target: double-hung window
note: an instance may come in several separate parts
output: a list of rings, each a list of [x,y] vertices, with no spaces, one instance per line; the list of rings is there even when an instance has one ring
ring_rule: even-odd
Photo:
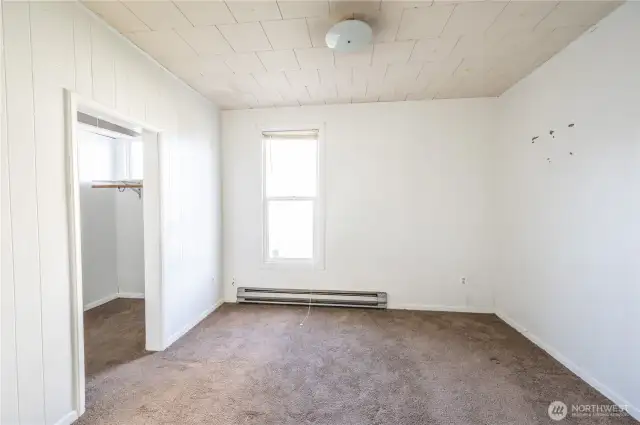
[[[263,131],[263,176],[264,262],[269,263],[304,263],[316,266],[322,265],[322,234],[320,172],[319,130],[307,130],[305,131]]]

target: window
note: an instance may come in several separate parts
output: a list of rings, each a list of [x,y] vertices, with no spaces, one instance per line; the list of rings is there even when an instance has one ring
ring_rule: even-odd
[[[309,263],[317,265],[321,264],[321,230],[320,168],[319,141],[317,129],[308,131],[293,131],[263,132],[263,170],[264,260],[269,263]]]
[[[143,143],[141,139],[137,138],[138,139],[116,139],[115,141],[118,154],[118,158],[116,170],[116,180],[143,180]]]
[[[79,166],[79,179],[83,182],[90,182],[94,180],[113,180],[115,172],[114,168],[115,158],[114,147],[112,143],[112,139],[86,130],[81,127],[78,132],[78,155],[81,160]]]
[[[134,139],[129,142],[129,154],[128,158],[129,166],[129,178],[133,180],[143,180],[143,143],[141,139]]]

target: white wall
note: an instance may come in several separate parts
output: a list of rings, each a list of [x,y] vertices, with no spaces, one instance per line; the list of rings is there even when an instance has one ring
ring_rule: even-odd
[[[162,185],[168,192],[163,194],[163,217],[165,224],[163,235],[164,281],[172,284],[165,284],[164,298],[171,303],[165,304],[165,339],[169,342],[174,341],[207,315],[216,304],[223,301],[221,242],[222,238],[221,183],[221,173],[219,133],[220,126],[218,114],[205,110],[192,110],[184,99],[178,99],[175,108],[182,113],[176,138],[184,142],[161,146],[161,153],[167,160],[162,164],[163,178]]]
[[[63,88],[68,88],[118,111],[166,130],[161,143],[162,193],[163,293],[167,301],[163,308],[165,333],[171,336],[191,325],[220,299],[220,222],[217,109],[157,65],[75,2],[2,2],[6,101],[7,111],[2,120],[2,370],[2,424],[45,424],[66,423],[73,419],[71,355],[69,259],[65,189],[64,109]]]
[[[131,190],[126,190],[122,192],[116,192],[114,209],[115,215],[116,229],[115,233],[116,241],[117,275],[118,292],[122,295],[131,296],[143,296],[145,288],[144,263],[144,239],[143,200],[139,198],[138,194]]]
[[[223,112],[224,244],[226,298],[235,301],[234,278],[237,286],[379,290],[388,292],[390,306],[397,308],[428,308],[479,311],[491,311],[493,307],[491,284],[484,262],[488,244],[487,159],[496,99],[342,105],[264,110]],[[324,271],[275,269],[262,266],[261,193],[261,130],[267,128],[299,129],[323,127],[325,132],[326,246],[326,267]],[[466,286],[459,283],[462,276],[468,277]]]
[[[638,329],[640,322],[640,225],[640,54],[640,2],[628,2],[527,78],[506,93],[500,100],[502,133],[498,148],[496,182],[502,204],[496,206],[499,226],[501,267],[496,274],[497,309],[503,317],[525,332],[595,387],[618,403],[633,405],[632,411],[640,420],[640,341]],[[549,136],[549,130],[556,130],[555,139]],[[530,143],[533,136],[541,136],[534,144]]]

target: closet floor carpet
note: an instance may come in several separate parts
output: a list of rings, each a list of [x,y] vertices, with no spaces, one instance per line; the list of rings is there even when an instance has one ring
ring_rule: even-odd
[[[320,424],[352,425],[373,424],[493,424],[551,424],[547,411],[550,401],[560,400],[567,404],[606,404],[610,402],[494,315],[325,308],[313,308],[302,324],[308,308],[225,304],[163,353],[144,353],[144,311],[142,302],[135,300],[115,300],[85,322],[87,339],[87,411],[76,424],[125,425],[176,424],[194,425],[265,424],[281,425]],[[560,424],[633,424],[632,418],[577,418],[568,416]]]
[[[88,379],[101,372],[115,367],[119,365],[131,362],[149,353],[145,351],[145,323],[144,300],[136,299],[125,299],[119,298],[85,312],[84,317],[85,359],[85,372]]]

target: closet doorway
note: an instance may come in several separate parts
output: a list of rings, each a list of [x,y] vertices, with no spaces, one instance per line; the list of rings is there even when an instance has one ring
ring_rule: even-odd
[[[145,355],[144,289],[144,228],[142,202],[144,180],[142,134],[135,128],[127,128],[82,112],[77,113],[77,137],[82,257],[82,273],[84,320],[85,373],[88,379],[121,364],[132,362]]]
[[[72,288],[72,313],[75,407],[79,416],[85,411],[85,403],[94,402],[85,396],[87,386],[93,377],[137,361],[152,351],[164,350],[162,326],[160,170],[159,141],[161,134],[159,130],[132,119],[68,92],[67,101],[68,201]]]

